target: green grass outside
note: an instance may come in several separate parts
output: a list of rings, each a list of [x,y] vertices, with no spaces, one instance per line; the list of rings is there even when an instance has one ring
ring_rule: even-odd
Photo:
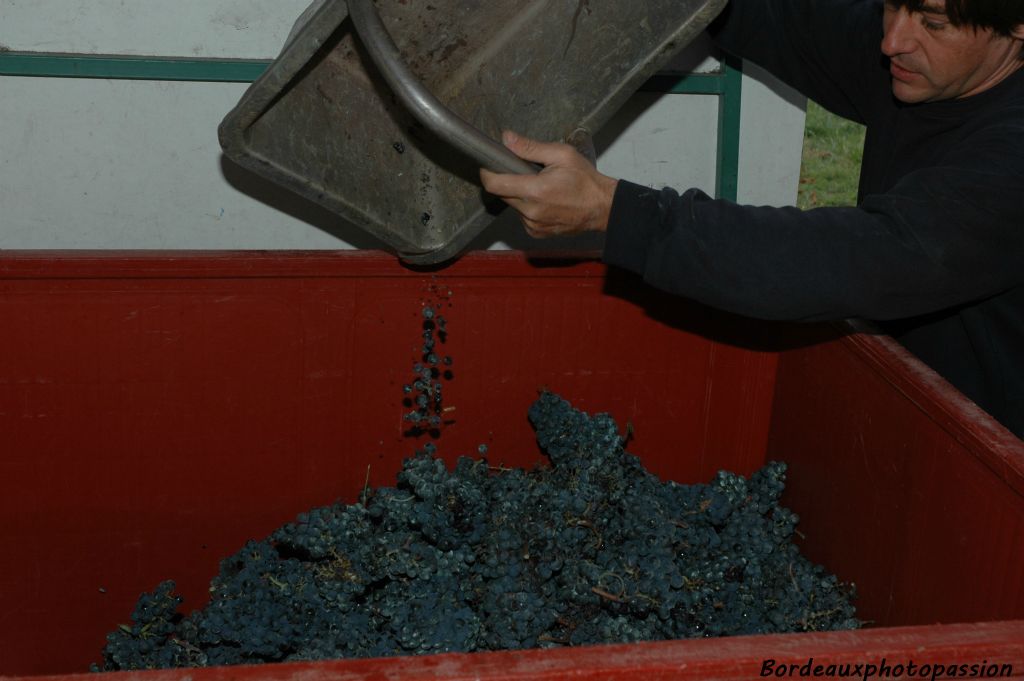
[[[831,114],[816,104],[808,102],[800,181],[797,204],[802,209],[826,206],[852,206],[856,204],[856,200],[864,137],[864,127]]]

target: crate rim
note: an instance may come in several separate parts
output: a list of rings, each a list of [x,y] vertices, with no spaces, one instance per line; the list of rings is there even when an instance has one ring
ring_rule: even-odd
[[[461,681],[496,679],[520,681],[558,679],[662,679],[689,678],[742,679],[757,678],[764,660],[773,659],[777,665],[802,665],[812,658],[812,664],[904,664],[914,659],[916,664],[1010,664],[1015,679],[1024,675],[1024,619],[989,622],[888,627],[848,631],[741,636],[562,648],[338,660],[141,671],[90,673],[88,678],[148,681],[223,681],[246,679],[265,681],[351,681],[370,679],[438,680]],[[78,678],[74,675],[0,677],[5,681],[54,681]]]

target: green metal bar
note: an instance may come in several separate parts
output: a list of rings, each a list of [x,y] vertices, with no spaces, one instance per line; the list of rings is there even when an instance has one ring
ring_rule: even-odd
[[[246,60],[170,57],[154,57],[14,52],[0,52],[0,75],[15,76],[155,80],[230,82],[252,82],[261,75],[272,62],[267,60]],[[722,94],[724,79],[720,73],[703,74],[679,75],[659,74],[650,79],[640,88],[644,91],[677,94]]]
[[[740,120],[742,97],[742,61],[727,55],[722,62],[723,89],[719,101],[718,147],[716,195],[719,198],[737,202],[739,165]]]
[[[115,79],[217,82],[252,82],[264,72],[271,62],[266,60],[249,60],[165,57],[149,57],[11,52],[0,52],[0,75],[17,76]]]

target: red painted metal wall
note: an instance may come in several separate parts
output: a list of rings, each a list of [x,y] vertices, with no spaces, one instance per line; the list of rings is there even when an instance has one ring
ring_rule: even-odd
[[[841,578],[859,585],[859,616],[890,625],[1024,618],[1024,444],[887,337],[865,333],[782,353],[768,455],[791,464],[787,501],[801,516],[807,554],[814,560],[835,567]]]
[[[749,474],[771,455],[792,462],[790,504],[804,516],[807,550],[843,577],[855,578],[863,595],[862,609],[880,624],[1023,618],[1021,537],[1023,445],[994,426],[966,445],[957,425],[966,418],[943,386],[915,396],[919,378],[879,339],[818,341],[819,327],[781,340],[780,327],[736,319],[653,291],[594,262],[527,261],[519,254],[475,254],[437,272],[407,270],[385,255],[364,253],[16,254],[0,258],[0,675],[71,674],[97,659],[105,633],[127,618],[138,594],[166,578],[176,579],[189,607],[200,606],[219,559],[312,506],[353,499],[365,482],[385,485],[419,441],[404,437],[402,394],[420,345],[420,305],[444,298],[455,374],[444,397],[455,418],[438,443],[449,461],[487,443],[491,462],[528,466],[539,459],[525,411],[541,386],[556,391],[587,411],[607,411],[635,427],[630,449],[658,474],[684,482],[708,480],[720,467]],[[628,660],[647,657],[651,671],[712,659],[736,643],[704,641],[629,648]],[[580,669],[616,658],[594,650],[528,653],[517,678],[557,678],[569,659]],[[428,659],[413,661],[345,662],[312,668],[338,678],[361,669],[408,678],[437,678]],[[898,635],[882,630],[823,639],[821,646],[898,645]],[[455,656],[460,673],[503,679],[501,657]],[[1020,659],[1021,623],[1006,623],[985,630]],[[752,638],[753,648],[803,641],[807,651],[819,643],[799,636]],[[952,575],[978,596],[944,599]],[[256,667],[244,675],[262,678],[292,674]],[[945,542],[962,552],[943,560]],[[934,642],[937,630],[913,634]]]

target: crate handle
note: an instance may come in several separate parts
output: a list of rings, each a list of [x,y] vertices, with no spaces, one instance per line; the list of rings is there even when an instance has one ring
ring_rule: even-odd
[[[372,0],[348,0],[349,13],[357,34],[369,53],[374,63],[396,95],[417,120],[442,139],[477,161],[485,168],[499,173],[536,174],[539,168],[523,160],[450,110],[421,84],[402,61],[399,51],[380,18]]]

